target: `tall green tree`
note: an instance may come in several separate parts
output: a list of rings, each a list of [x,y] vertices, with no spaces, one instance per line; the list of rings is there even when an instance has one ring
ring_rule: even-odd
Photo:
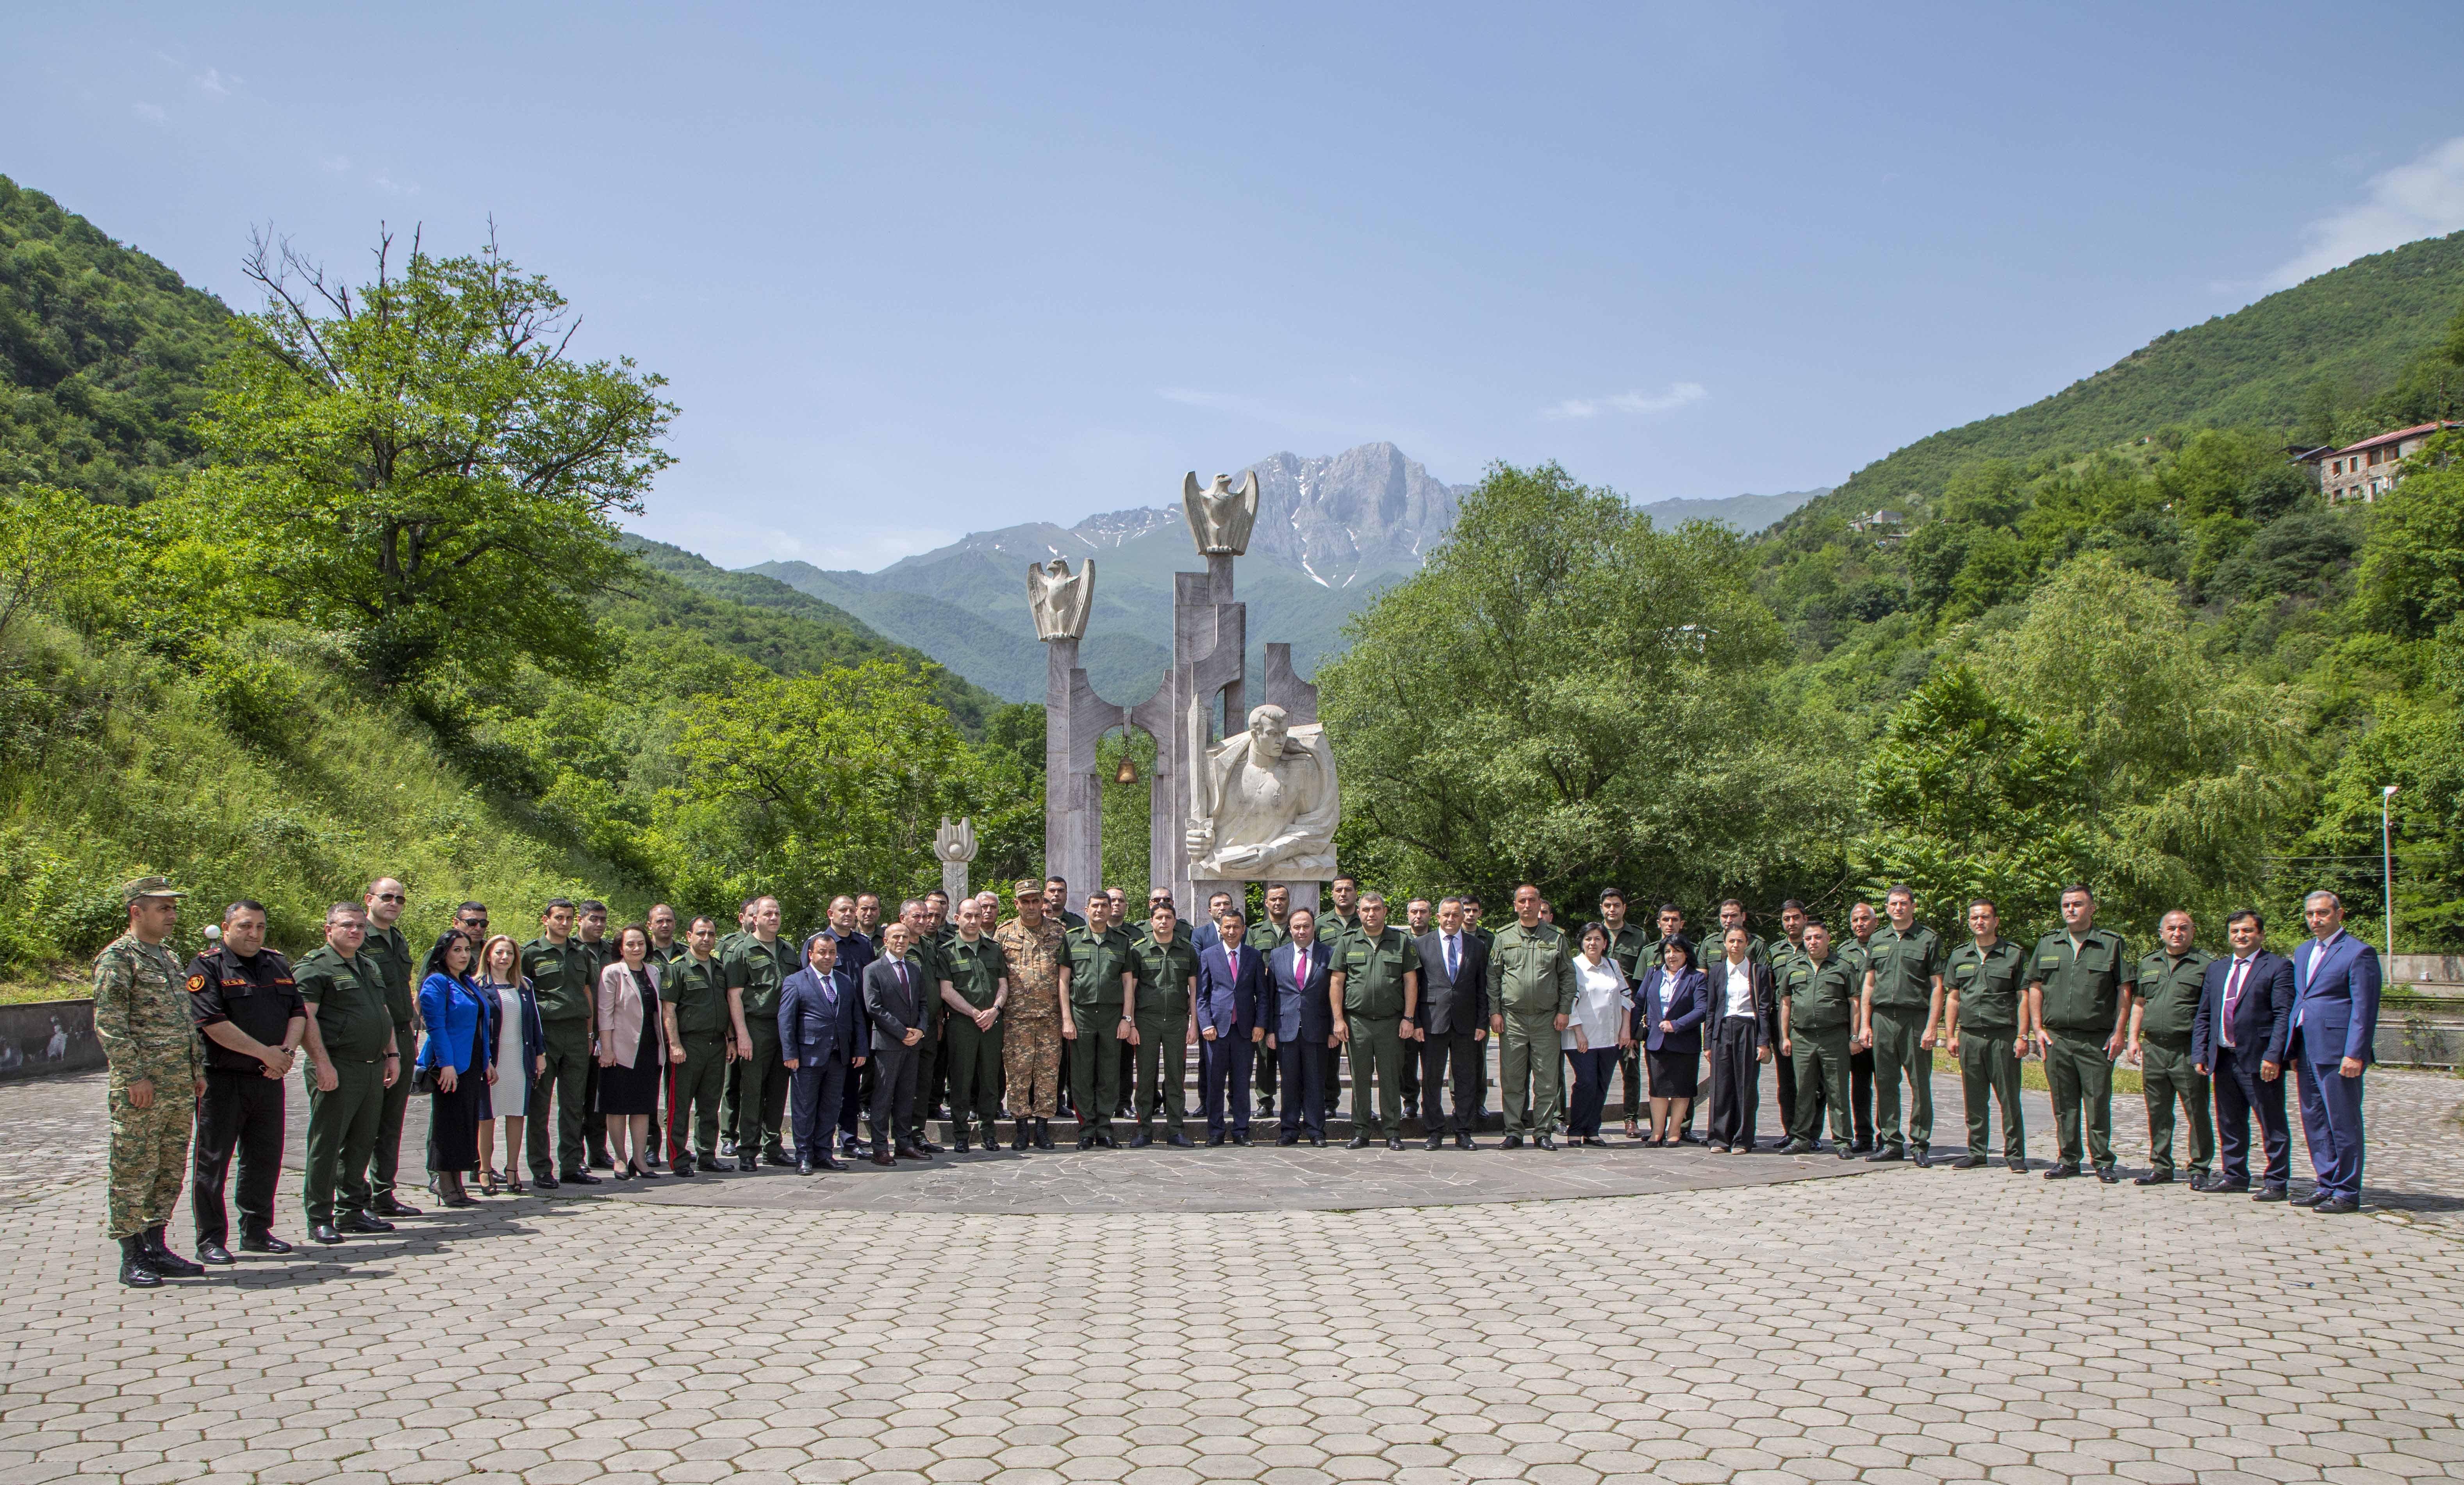
[[[349,634],[371,672],[387,685],[414,679],[450,661],[495,674],[518,657],[580,666],[602,658],[584,600],[627,571],[613,518],[642,510],[641,496],[671,457],[657,445],[675,410],[629,359],[582,361],[570,352],[577,321],[546,278],[518,271],[492,241],[476,255],[438,257],[414,241],[397,268],[390,234],[379,240],[374,280],[354,290],[283,246],[258,241],[245,268],[267,296],[264,310],[240,321],[237,344],[215,366],[204,442],[218,464],[193,480],[188,494],[224,522],[276,602],[309,623]]]

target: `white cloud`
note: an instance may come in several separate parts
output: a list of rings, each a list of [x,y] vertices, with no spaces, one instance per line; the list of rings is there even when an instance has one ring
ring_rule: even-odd
[[[2368,183],[2364,200],[2314,221],[2307,230],[2308,248],[2270,275],[2269,287],[2288,287],[2368,255],[2426,237],[2441,235],[2464,228],[2464,136],[2435,146],[2413,162],[2383,172]]]
[[[160,106],[152,103],[140,102],[133,105],[135,115],[147,122],[160,123],[165,122],[167,116],[165,110]]]
[[[1589,419],[1610,412],[1640,415],[1667,411],[1704,399],[1707,394],[1705,388],[1695,382],[1673,383],[1662,392],[1631,391],[1594,399],[1568,399],[1542,410],[1540,416],[1553,420]]]
[[[231,84],[238,79],[226,79],[217,69],[209,67],[201,74],[195,76],[192,79],[198,91],[211,97],[228,97],[231,90]]]

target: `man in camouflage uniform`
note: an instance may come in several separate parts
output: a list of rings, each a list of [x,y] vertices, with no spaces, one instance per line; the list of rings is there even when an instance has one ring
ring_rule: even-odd
[[[408,899],[406,886],[389,876],[369,882],[363,898],[368,927],[362,955],[381,972],[397,1047],[404,1050],[406,1067],[421,1028],[413,979],[416,958],[398,923]],[[404,1075],[384,1090],[370,1182],[373,1194],[369,1211],[380,1217],[418,1216],[421,1211],[400,1201],[396,1193],[402,1138],[413,1079]]]
[[[1064,928],[1046,914],[1043,884],[1029,878],[1015,883],[1016,916],[1000,926],[994,936],[1008,967],[1011,990],[1001,1055],[1009,1107],[1016,1120],[1012,1149],[1026,1149],[1031,1136],[1036,1148],[1051,1149],[1048,1120],[1056,1115],[1061,1044],[1061,999],[1069,968]]]
[[[99,954],[93,969],[94,1022],[108,1063],[110,1135],[106,1231],[121,1246],[121,1283],[135,1288],[159,1288],[165,1276],[195,1276],[205,1269],[168,1250],[163,1230],[177,1203],[188,1159],[191,1115],[204,1090],[203,1060],[178,962],[164,944],[177,921],[179,892],[162,876],[145,876],[122,886],[128,928]]]

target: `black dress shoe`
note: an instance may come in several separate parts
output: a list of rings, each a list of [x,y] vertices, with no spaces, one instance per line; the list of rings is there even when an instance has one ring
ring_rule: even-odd
[[[1460,1134],[1455,1137],[1455,1143],[1457,1148],[1464,1150],[1471,1150],[1476,1148],[1475,1141],[1469,1134]]]
[[[1220,1147],[1225,1143],[1225,1136],[1221,1132],[1210,1131],[1206,1139],[1206,1146],[1211,1147]]]
[[[809,1159],[803,1159],[798,1162],[798,1174],[808,1177],[814,1173],[814,1168]]]
[[[1441,1150],[1444,1144],[1443,1136],[1433,1134],[1426,1139],[1425,1147],[1429,1150]]]
[[[845,1171],[850,1168],[847,1164],[835,1158],[825,1156],[813,1163],[817,1169],[825,1171]]]
[[[2149,1186],[2172,1183],[2175,1179],[2171,1171],[2150,1171],[2133,1179],[2132,1185],[2140,1186]]]
[[[2324,1215],[2333,1214],[2337,1215],[2357,1213],[2361,1208],[2361,1204],[2356,1199],[2345,1197],[2334,1197],[2317,1204],[2312,1209],[2318,1213]]]
[[[2264,1186],[2250,1198],[2255,1203],[2285,1203],[2288,1199],[2287,1190],[2281,1186]]]
[[[869,1158],[870,1163],[877,1166],[888,1167],[894,1167],[897,1162],[893,1155],[887,1153],[877,1153]]]
[[[1930,1168],[1931,1159],[1928,1147],[1922,1145],[1910,1145],[1909,1150],[1909,1159],[1919,1168]]]
[[[603,1179],[584,1169],[562,1173],[560,1179],[562,1184],[584,1186],[602,1184]],[[745,1168],[751,1168],[749,1158],[745,1164]]]
[[[759,1167],[759,1163],[757,1157],[750,1155],[738,1156],[736,1163],[736,1169],[741,1173],[749,1173],[757,1171]]]
[[[1502,1147],[1508,1150],[1519,1148],[1523,1142],[1523,1136],[1513,1133],[1507,1133],[1502,1140]]]
[[[1287,1147],[1295,1146],[1299,1143],[1301,1135],[1296,1131],[1279,1133],[1276,1142],[1279,1147]]]
[[[2206,1194],[2245,1193],[2250,1190],[2250,1184],[2247,1179],[2237,1181],[2218,1176],[2211,1176],[2192,1180],[2192,1190]]]
[[[761,1151],[761,1158],[764,1163],[778,1166],[786,1166],[794,1162],[782,1145],[773,1144]]]
[[[1815,1152],[1815,1146],[1812,1141],[1793,1138],[1779,1147],[1779,1153],[1790,1155],[1804,1155]]]
[[[1165,1141],[1169,1146],[1180,1148],[1194,1148],[1194,1143],[1184,1132],[1175,1131],[1169,1134]]]
[[[208,1239],[195,1245],[196,1260],[203,1264],[220,1266],[235,1264],[236,1260],[221,1242]]]
[[[1836,1146],[1834,1152],[1837,1160],[1846,1161],[1856,1159],[1858,1154],[1857,1146]]]
[[[402,1203],[389,1193],[378,1195],[370,1206],[371,1214],[383,1217],[414,1217],[422,1215],[421,1210]]]
[[[1969,1154],[1950,1163],[1951,1168],[1961,1170],[1980,1168],[1988,1164],[1987,1159],[1981,1155]]]
[[[2006,1159],[2005,1163],[2010,1172],[2024,1174],[2028,1168],[2026,1162],[2022,1157],[2011,1157]]]
[[[1403,1142],[1399,1136],[1393,1136],[1389,1135],[1385,1142],[1387,1148],[1391,1151],[1400,1151],[1403,1147]],[[1435,1146],[1436,1141],[1432,1141],[1431,1145]]]
[[[1873,1164],[1895,1163],[1903,1161],[1905,1157],[1903,1148],[1894,1145],[1884,1145],[1865,1157],[1867,1163]]]
[[[380,1234],[395,1230],[392,1224],[375,1218],[363,1212],[346,1212],[338,1219],[335,1226],[341,1233],[366,1235]]]
[[[1365,1134],[1356,1133],[1348,1142],[1347,1148],[1353,1149],[1359,1149],[1366,1148],[1371,1143],[1369,1137]]]
[[[964,1125],[959,1125],[953,1137],[952,1148],[955,1153],[969,1153],[972,1147],[970,1138]]]
[[[2328,1194],[2322,1189],[2314,1188],[2312,1192],[2304,1197],[2292,1199],[2291,1205],[2303,1208],[2315,1208],[2328,1199]]]
[[[927,1139],[922,1139],[915,1141],[915,1147],[929,1155],[944,1153],[944,1147]]]
[[[2096,1177],[2101,1184],[2116,1184],[2120,1179],[2117,1168],[2111,1164],[2096,1166],[2095,1171]]]
[[[1536,1136],[1534,1140],[1535,1146],[1543,1150],[1552,1151],[1557,1147],[1551,1135],[1544,1133]]]
[[[334,1224],[330,1223],[312,1224],[309,1230],[309,1235],[312,1241],[321,1244],[330,1245],[339,1244],[344,1241],[343,1235]]]
[[[2044,1179],[2053,1180],[2075,1178],[2081,1174],[2081,1168],[2076,1164],[2057,1164],[2044,1172]]]
[[[1132,1137],[1128,1147],[1133,1149],[1147,1148],[1152,1145],[1154,1141],[1151,1132],[1141,1129]]]
[[[241,1251],[273,1254],[282,1254],[293,1252],[293,1245],[269,1233],[257,1234],[243,1233],[240,1244]]]
[[[559,1186],[560,1183],[552,1174],[534,1172],[533,1187],[538,1190],[553,1190]]]
[[[1251,1145],[1251,1137],[1246,1131],[1235,1131],[1230,1136],[1230,1142],[1236,1146],[1245,1147]]]
[[[1075,1148],[1082,1151],[1089,1150],[1094,1147],[1095,1141],[1095,1134],[1091,1131],[1083,1131],[1077,1136]]]
[[[671,1165],[669,1173],[674,1177],[689,1178],[695,1174],[694,1166],[689,1162]]]
[[[707,1156],[695,1156],[694,1161],[695,1168],[704,1173],[721,1173],[729,1167],[719,1160]]]
[[[1322,1134],[1310,1134],[1308,1138],[1311,1147],[1322,1148],[1327,1144],[1326,1137]]]

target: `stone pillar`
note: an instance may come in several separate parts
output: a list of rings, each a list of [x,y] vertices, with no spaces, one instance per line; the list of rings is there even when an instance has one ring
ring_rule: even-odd
[[[978,847],[971,819],[962,819],[955,825],[944,816],[935,838],[935,853],[942,865],[941,888],[953,906],[965,899],[969,892],[969,864],[977,854]]]
[[[1123,720],[1122,709],[1101,699],[1077,663],[1079,640],[1073,637],[1047,639],[1045,874],[1066,876],[1074,896],[1101,886],[1101,787],[1096,770],[1097,746],[1104,732]]]

